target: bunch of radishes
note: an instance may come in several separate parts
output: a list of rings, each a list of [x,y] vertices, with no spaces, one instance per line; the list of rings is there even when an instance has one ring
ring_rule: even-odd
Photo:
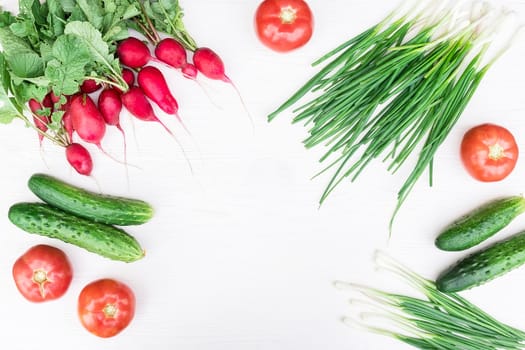
[[[223,62],[212,49],[198,46],[182,22],[183,12],[178,0],[119,0],[116,6],[108,6],[106,1],[98,0],[86,2],[48,2],[44,0],[29,6],[20,6],[17,16],[0,8],[0,27],[3,31],[0,40],[0,100],[7,102],[0,114],[0,122],[7,123],[18,117],[38,132],[40,143],[46,138],[65,148],[67,160],[79,174],[90,175],[93,168],[93,161],[86,144],[94,145],[107,154],[101,145],[108,126],[117,126],[124,138],[124,164],[126,164],[126,139],[120,123],[121,111],[126,110],[138,120],[158,122],[175,138],[172,132],[155,114],[153,105],[157,105],[164,113],[174,116],[182,123],[178,113],[179,105],[170,90],[163,74],[152,62],[177,70],[185,77],[194,80],[201,74],[210,79],[227,82],[237,90],[229,78],[225,75]],[[49,15],[41,23],[33,19],[44,13]],[[32,22],[30,33],[19,31]],[[29,109],[31,116],[25,114]]]
[[[55,96],[51,90],[42,101],[30,100],[29,107],[33,116],[34,125],[39,133],[40,143],[46,135],[56,143],[65,147],[66,159],[79,174],[90,175],[93,168],[93,161],[89,151],[82,143],[94,144],[105,153],[101,146],[101,141],[105,134],[107,126],[115,126],[125,135],[120,123],[121,110],[126,109],[133,116],[142,121],[158,122],[173,136],[172,132],[156,115],[151,103],[155,104],[166,114],[175,116],[182,123],[178,111],[179,107],[177,101],[171,92],[162,71],[147,63],[154,62],[161,63],[178,70],[187,78],[196,79],[198,72],[211,79],[224,81],[231,84],[231,80],[225,75],[223,62],[215,52],[205,47],[196,49],[193,53],[193,62],[188,61],[187,49],[174,38],[166,38],[157,42],[153,56],[148,44],[135,37],[129,37],[118,43],[116,54],[122,66],[122,77],[128,86],[128,90],[122,90],[107,82],[99,83],[93,79],[87,79],[81,84],[79,92],[71,96]],[[63,112],[60,130],[51,136],[46,134],[53,110],[57,108]],[[101,89],[96,102],[91,95]]]

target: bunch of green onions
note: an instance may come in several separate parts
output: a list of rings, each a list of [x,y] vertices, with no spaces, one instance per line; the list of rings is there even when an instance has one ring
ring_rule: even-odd
[[[388,165],[388,171],[395,173],[413,152],[420,150],[416,164],[398,193],[398,202],[390,223],[420,176],[428,167],[430,185],[432,185],[432,165],[436,152],[460,117],[487,71],[515,39],[518,30],[517,26],[506,35],[502,35],[501,27],[509,22],[512,13],[494,8],[486,3],[461,1],[452,1],[453,5],[446,1],[418,1],[405,11],[402,6],[394,11],[382,21],[336,48],[312,64],[326,63],[308,82],[268,117],[270,121],[282,112],[296,104],[308,95],[309,99],[294,110],[293,123],[302,123],[309,128],[309,135],[304,141],[306,149],[322,144],[328,149],[319,161],[328,163],[316,176],[334,167],[336,169],[320,199],[321,204],[340,182],[349,177],[353,182],[372,160],[381,157]],[[506,43],[491,55],[487,54],[498,42]]]
[[[358,318],[344,317],[343,322],[353,327],[379,334],[392,337],[420,349],[467,350],[525,349],[525,332],[512,327],[499,321],[472,303],[455,293],[442,293],[436,289],[434,282],[423,278],[383,253],[379,251],[376,255],[376,262],[379,268],[388,270],[401,277],[425,297],[423,298],[395,294],[356,284],[339,281],[335,282],[336,287],[343,290],[351,290],[359,293],[367,298],[366,300],[354,298],[349,301],[355,306],[364,306],[371,311],[361,311]],[[373,320],[384,325],[385,321],[390,326],[378,326],[373,324]]]

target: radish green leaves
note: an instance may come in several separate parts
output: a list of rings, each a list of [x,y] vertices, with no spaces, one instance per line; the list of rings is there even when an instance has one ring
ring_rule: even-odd
[[[88,50],[80,38],[72,35],[62,35],[54,43],[52,49],[52,59],[48,62],[45,74],[51,83],[52,89],[58,95],[62,94],[69,95],[76,93],[86,74],[85,71],[86,66],[91,62],[92,58]]]
[[[22,108],[18,102],[16,101],[14,97],[9,96],[9,88],[11,79],[8,70],[6,61],[4,55],[0,52],[0,123],[7,124],[17,117],[22,114]]]

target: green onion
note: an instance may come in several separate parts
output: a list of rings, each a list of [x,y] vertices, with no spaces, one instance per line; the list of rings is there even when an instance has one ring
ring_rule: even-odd
[[[360,311],[356,317],[344,317],[343,322],[351,326],[371,332],[392,337],[420,349],[457,349],[468,350],[503,349],[507,350],[516,349],[525,349],[525,332],[505,324],[496,319],[459,295],[454,293],[443,293],[437,290],[434,283],[418,275],[383,253],[378,251],[375,260],[378,268],[394,273],[400,277],[423,296],[419,297],[390,293],[366,286],[340,281],[335,282],[336,287],[343,290],[351,290],[367,298],[365,300],[354,298],[350,300],[352,305],[366,308],[370,311]],[[374,322],[381,322],[382,326],[375,326]]]
[[[342,44],[319,59],[312,65],[325,65],[307,83],[267,117],[269,121],[293,106],[293,123],[303,123],[310,131],[304,142],[306,148],[322,146],[327,149],[319,161],[326,164],[314,178],[330,170],[333,174],[320,198],[321,205],[344,179],[356,180],[372,161],[378,158],[387,163],[387,170],[395,174],[412,155],[419,153],[415,164],[398,193],[397,203],[390,222],[390,231],[395,216],[422,174],[428,169],[430,186],[432,183],[432,170],[435,154],[461,116],[490,66],[509,48],[517,29],[512,30],[510,35],[500,35],[500,26],[510,19],[509,13],[495,9],[485,3],[460,1],[453,7],[446,1],[419,1],[407,11],[400,8],[392,12],[381,22]],[[496,46],[496,36],[508,44],[487,61],[487,52]]]

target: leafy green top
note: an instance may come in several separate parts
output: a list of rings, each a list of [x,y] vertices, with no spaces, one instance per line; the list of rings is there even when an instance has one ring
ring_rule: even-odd
[[[115,54],[117,43],[129,36],[129,29],[138,29],[141,33],[146,35],[136,23],[143,23],[158,37],[158,30],[179,39],[189,49],[196,49],[195,42],[186,31],[182,22],[182,11],[177,0],[47,0],[42,3],[38,0],[19,0],[18,14],[13,14],[0,8],[0,123],[8,123],[17,118],[24,120],[28,126],[35,127],[24,114],[28,101],[33,98],[40,102],[51,91],[57,96],[66,96],[78,93],[84,80],[93,79],[101,83],[113,85],[124,91],[128,88],[121,76],[122,69]],[[46,135],[59,144],[57,134],[63,133],[60,121],[64,112],[55,107],[54,112],[49,108],[44,111],[51,120],[49,128],[56,135]],[[63,104],[66,97],[62,97],[58,103]]]

